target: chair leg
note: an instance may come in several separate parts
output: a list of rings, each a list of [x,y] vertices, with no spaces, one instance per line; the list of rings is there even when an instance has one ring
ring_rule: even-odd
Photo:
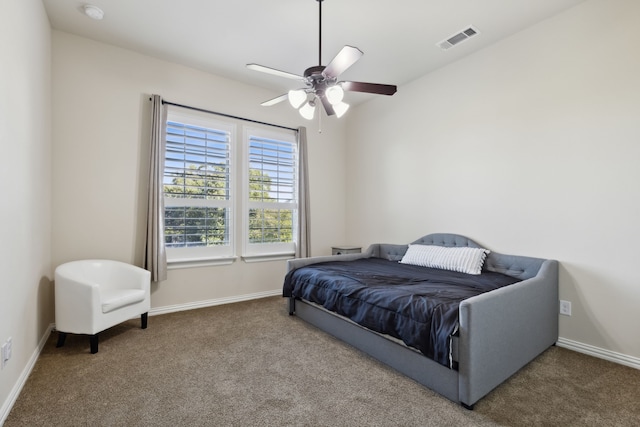
[[[62,332],[58,332],[58,338],[56,346],[58,348],[63,346],[65,342],[66,337],[66,333]]]
[[[145,329],[147,328],[148,318],[148,312],[141,314],[141,329]]]
[[[91,354],[94,354],[98,352],[98,334],[93,334],[95,335],[90,335],[90,340]]]

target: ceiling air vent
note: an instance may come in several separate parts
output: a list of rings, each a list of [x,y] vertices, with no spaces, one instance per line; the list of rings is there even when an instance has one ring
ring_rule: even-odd
[[[447,50],[456,45],[461,43],[466,40],[480,33],[475,27],[469,25],[469,27],[436,44],[439,47],[443,50]]]

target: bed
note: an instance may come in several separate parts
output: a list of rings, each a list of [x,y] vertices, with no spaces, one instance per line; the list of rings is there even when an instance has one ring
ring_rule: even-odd
[[[288,299],[289,314],[294,315],[359,349],[451,400],[471,410],[475,403],[558,340],[558,262],[553,260],[501,254],[482,248],[471,239],[457,234],[439,233],[426,235],[408,245],[386,244],[373,244],[364,253],[293,259],[288,261],[283,293]],[[484,253],[477,270],[451,271],[448,266],[421,264],[424,258],[414,258],[415,250],[425,250]],[[420,312],[428,307],[430,311],[428,316]],[[400,308],[410,311],[399,315]],[[430,298],[444,298],[433,303]],[[363,307],[373,311],[359,312]],[[408,323],[408,332],[403,330]]]

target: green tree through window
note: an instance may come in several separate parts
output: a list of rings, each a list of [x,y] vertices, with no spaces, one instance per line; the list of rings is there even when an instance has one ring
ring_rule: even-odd
[[[227,208],[200,206],[173,206],[165,208],[165,244],[170,247],[199,246],[207,246],[227,244],[229,239],[226,226]],[[179,174],[172,179],[172,183],[164,186],[165,197],[172,198],[227,200],[228,196],[227,171],[225,166],[190,165],[188,170]]]
[[[226,208],[183,206],[165,208],[165,244],[170,247],[195,246],[207,246],[227,244],[228,234],[225,227],[227,214]],[[172,183],[164,186],[165,197],[197,199],[225,199],[229,193],[226,178],[227,172],[224,166],[209,167],[204,165],[198,167],[191,165],[187,172],[182,173],[172,179]],[[289,209],[262,209],[252,208],[249,213],[249,238],[251,243],[293,242],[293,212]],[[275,198],[270,196],[272,178],[260,170],[250,169],[249,185],[250,199],[266,202],[276,202]]]
[[[251,208],[249,211],[249,239],[250,243],[287,243],[293,241],[293,213],[291,209],[271,209]],[[250,169],[249,174],[249,197],[251,201],[271,202],[273,203],[278,200],[271,196],[272,188],[271,184],[272,179],[268,174],[256,169]]]

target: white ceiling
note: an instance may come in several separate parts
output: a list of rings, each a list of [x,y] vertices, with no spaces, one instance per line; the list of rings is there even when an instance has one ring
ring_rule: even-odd
[[[318,2],[313,0],[144,0],[42,0],[53,28],[128,49],[283,93],[302,86],[295,81],[246,69],[246,64],[255,63],[301,75],[307,67],[318,65]],[[580,3],[585,0],[323,0],[322,5],[322,65],[326,65],[344,45],[355,46],[364,52],[364,56],[341,76],[341,80],[349,80],[402,85]],[[445,52],[435,44],[472,25],[481,33]],[[90,3],[104,10],[104,19],[100,21],[91,20],[82,12],[83,6]]]

